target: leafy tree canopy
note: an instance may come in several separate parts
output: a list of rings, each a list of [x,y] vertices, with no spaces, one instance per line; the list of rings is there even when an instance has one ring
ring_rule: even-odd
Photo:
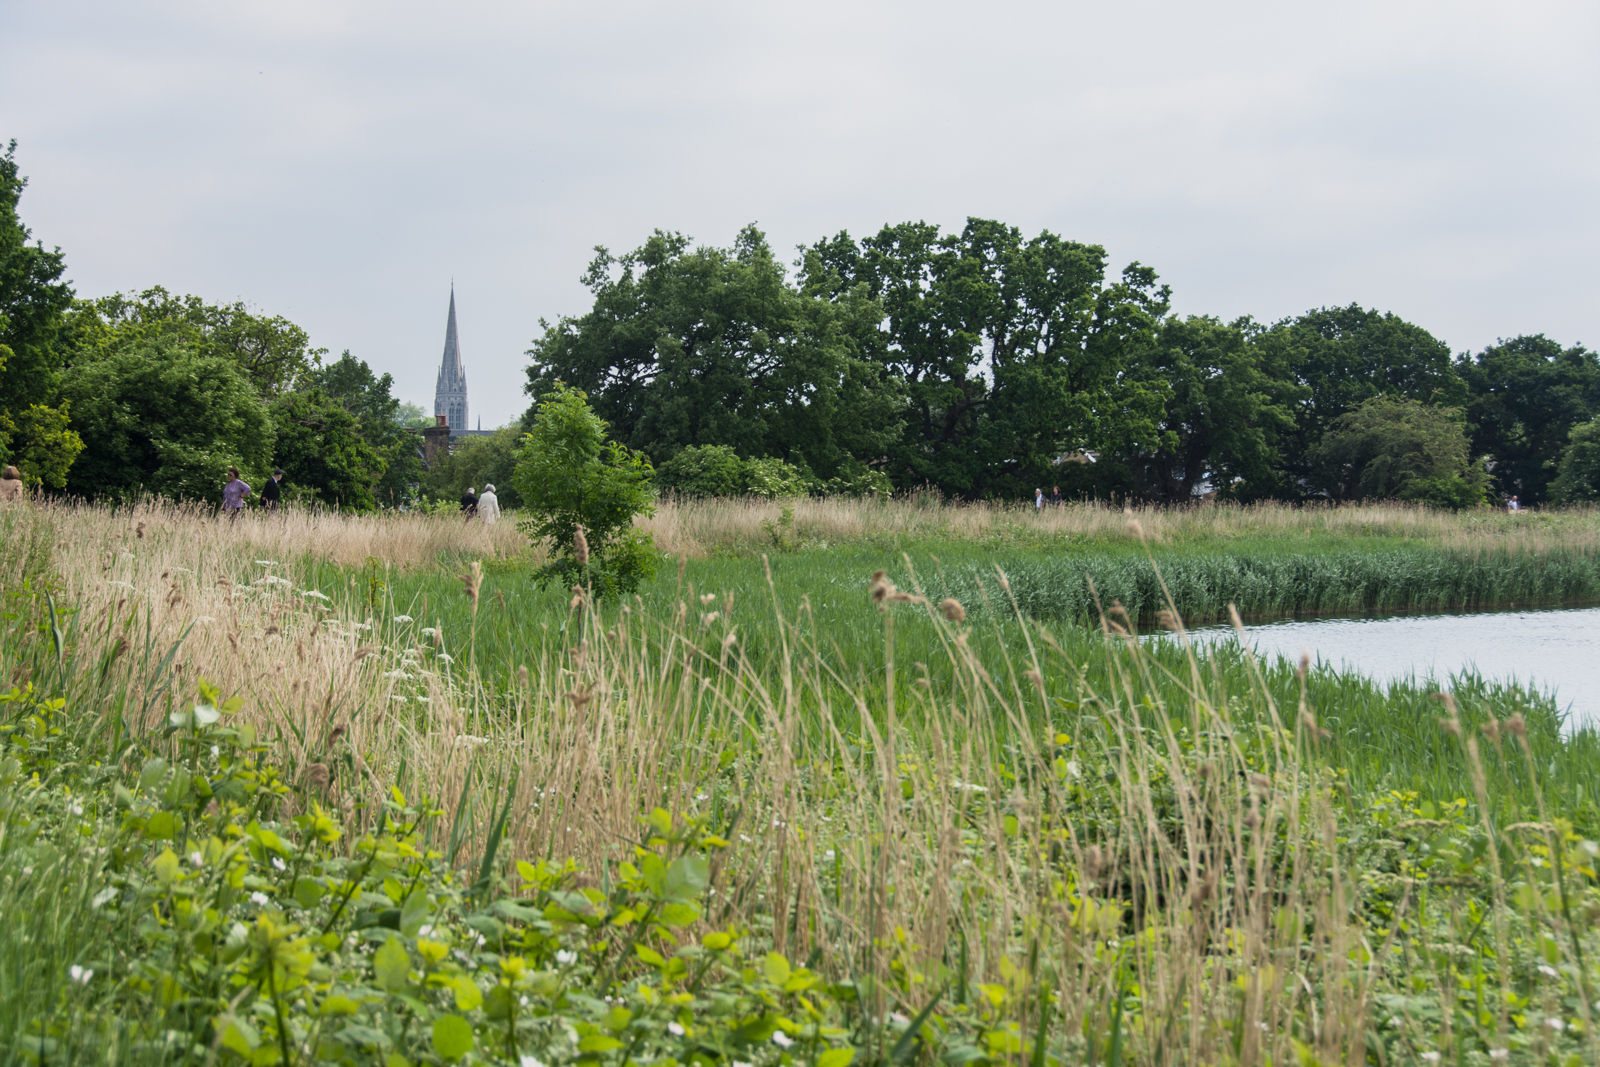
[[[252,385],[232,358],[197,353],[166,339],[120,349],[99,360],[72,365],[63,375],[63,391],[70,404],[72,421],[86,448],[67,476],[68,491],[88,497],[130,501],[144,492],[219,503],[227,466],[236,464],[255,487],[268,471],[274,440],[272,421]]]
[[[878,360],[887,376],[904,381],[909,403],[906,432],[888,448],[889,471],[902,488],[931,482],[956,495],[1016,495],[1048,479],[1062,455],[1085,450],[1122,450],[1159,445],[1164,383],[1122,374],[1132,351],[1149,343],[1167,309],[1168,291],[1149,268],[1133,263],[1115,280],[1107,281],[1104,248],[1068,241],[1046,231],[1031,240],[1016,229],[991,220],[970,219],[960,234],[946,234],[927,222],[889,226],[858,243],[845,232],[811,247],[804,260],[805,291],[837,299],[863,293],[883,307],[882,328],[864,351]]]
[[[519,450],[514,482],[529,516],[520,527],[536,540],[549,539],[555,560],[538,574],[542,580],[574,581],[587,578],[603,592],[630,592],[654,572],[657,559],[650,537],[632,529],[634,516],[653,513],[653,470],[646,456],[607,438],[607,424],[591,409],[583,392],[560,383],[541,397],[533,422]],[[587,560],[574,538],[580,527],[586,532]]]
[[[1485,502],[1488,479],[1482,463],[1470,460],[1467,434],[1459,410],[1393,397],[1374,397],[1335,420],[1309,457],[1326,489],[1335,499],[1390,498],[1417,500],[1458,509]]]
[[[385,454],[365,439],[361,420],[339,400],[314,387],[286,394],[272,403],[271,410],[276,438],[274,453],[275,464],[285,470],[288,483],[313,492],[319,502],[350,511],[370,511],[375,507],[374,488],[386,470]]]
[[[1293,410],[1296,428],[1282,450],[1280,495],[1294,496],[1311,485],[1310,452],[1333,422],[1358,405],[1377,396],[1399,397],[1436,405],[1461,406],[1467,401],[1466,389],[1455,369],[1448,346],[1422,328],[1391,314],[1352,305],[1340,308],[1321,308],[1277,323],[1252,338],[1264,365],[1275,368],[1301,389]]]
[[[62,278],[66,266],[60,249],[46,250],[40,242],[29,243],[32,235],[18,215],[19,200],[26,185],[15,159],[16,141],[11,141],[0,160],[0,347],[0,415],[15,416],[32,405],[56,402],[57,376],[63,357],[63,315],[73,302],[73,290]]]
[[[1562,504],[1571,504],[1600,502],[1600,417],[1580,424],[1571,430],[1569,446],[1562,455],[1557,475],[1550,487],[1552,501]]]
[[[1457,365],[1471,395],[1465,408],[1473,428],[1472,444],[1475,454],[1494,457],[1493,480],[1501,495],[1517,495],[1524,504],[1538,504],[1550,498],[1551,484],[1573,428],[1600,414],[1600,357],[1579,345],[1566,348],[1542,335],[1517,337],[1491,346],[1473,358],[1463,356]]]
[[[744,228],[731,249],[693,248],[687,237],[657,231],[641,248],[617,258],[601,247],[583,278],[595,300],[588,314],[549,325],[530,351],[529,394],[540,395],[562,380],[589,392],[599,416],[611,422],[620,441],[663,462],[690,445],[726,445],[745,457],[774,456],[829,476],[849,457],[883,454],[900,436],[900,382],[869,356],[882,310],[858,287],[823,296],[795,289],[757,228]]]
[[[1165,319],[1147,347],[1138,350],[1127,373],[1168,388],[1156,446],[1125,457],[1144,496],[1173,503],[1188,502],[1207,481],[1226,495],[1249,497],[1272,494],[1278,483],[1275,468],[1283,439],[1295,431],[1293,405],[1309,391],[1267,365],[1267,354],[1248,342],[1256,327],[1248,319],[1227,325],[1209,316]]]
[[[311,348],[307,332],[285,318],[254,313],[243,301],[227,305],[210,305],[198,296],[172,294],[159,285],[137,294],[118,294],[77,302],[69,316],[75,348],[74,361],[92,361],[121,350],[159,340],[187,347],[199,354],[222,356],[232,361],[265,399],[270,399],[290,390],[309,376],[327,350]]]
[[[346,350],[337,361],[315,368],[306,375],[307,383],[344,407],[356,420],[360,437],[379,458],[381,474],[371,491],[378,507],[392,507],[410,501],[422,476],[423,465],[418,453],[418,438],[406,430],[406,406],[392,395],[393,381],[391,374],[375,375],[369,366]]]

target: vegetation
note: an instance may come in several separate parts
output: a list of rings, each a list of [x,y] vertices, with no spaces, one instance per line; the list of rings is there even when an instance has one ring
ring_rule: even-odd
[[[535,574],[540,585],[553,581],[565,588],[585,583],[604,595],[629,594],[654,573],[659,559],[650,535],[634,528],[634,517],[653,511],[652,467],[644,456],[608,439],[606,424],[592,412],[582,392],[559,384],[543,397],[517,456],[514,483],[530,516],[519,525],[533,540],[547,542],[555,556]]]
[[[1481,460],[1475,463],[1469,458],[1467,437],[1457,410],[1379,395],[1360,404],[1335,420],[1309,455],[1333,499],[1388,499],[1417,500],[1457,510],[1484,504],[1489,477]]]
[[[254,518],[219,525],[200,509],[146,504],[130,508],[28,507],[0,511],[0,670],[9,681],[0,754],[0,1037],[15,1062],[210,1063],[537,1063],[1040,1064],[1587,1062],[1599,1054],[1594,1023],[1600,736],[1563,726],[1540,695],[1461,677],[1441,703],[1425,684],[1383,691],[1326,670],[1260,663],[1222,646],[1193,662],[1179,645],[1127,639],[1128,616],[1112,611],[1102,632],[998,611],[975,613],[921,594],[906,572],[869,577],[891,548],[777,555],[766,585],[759,560],[724,553],[692,561],[625,603],[536,589],[512,536],[439,516]],[[1198,544],[1226,530],[1304,535],[1340,515],[1220,509],[1143,516],[1158,545]],[[1514,522],[1393,509],[1343,509],[1385,541],[1477,537],[1513,543]],[[667,534],[739,514],[715,503],[666,506],[647,520]],[[1127,516],[1085,508],[1053,517],[1104,550]],[[819,501],[796,520],[818,524],[828,508],[913,523],[907,504]],[[1548,546],[1595,535],[1582,518],[1520,528]],[[922,511],[961,535],[970,508]],[[1008,568],[1022,536],[996,547]]]

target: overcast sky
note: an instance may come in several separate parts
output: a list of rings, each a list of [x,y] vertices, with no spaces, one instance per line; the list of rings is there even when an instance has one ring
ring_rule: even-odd
[[[1600,345],[1593,318],[1600,289],[1600,6],[1594,3],[1352,2],[883,3],[301,2],[7,0],[0,4],[0,140],[15,137],[28,186],[21,212],[39,240],[62,247],[80,296],[159,285],[218,301],[239,299],[298,322],[335,355],[345,348],[396,378],[398,396],[430,408],[453,278],[474,418],[494,427],[522,412],[525,352],[544,319],[586,310],[580,274],[597,243],[623,252],[660,227],[726,247],[742,224],[756,221],[780,251],[846,229],[858,237],[890,222],[923,219],[954,229],[974,215],[1105,246],[1115,267],[1141,260],[1173,286],[1176,311],[1269,319],[1351,301],[1399,313],[1463,351],[1523,332]]]

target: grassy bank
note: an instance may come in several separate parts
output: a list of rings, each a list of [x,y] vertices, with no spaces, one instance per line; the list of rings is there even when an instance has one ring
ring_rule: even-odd
[[[0,514],[0,576],[7,591],[0,669],[16,689],[6,704],[0,880],[0,1024],[13,1062],[421,1062],[666,1063],[1205,1063],[1578,1062],[1600,1054],[1589,1012],[1600,987],[1594,733],[1563,737],[1548,701],[1467,679],[1445,703],[1420,686],[1381,692],[1350,676],[1253,663],[1235,648],[1196,662],[1171,645],[1154,648],[1073,621],[1008,615],[999,578],[981,578],[981,538],[946,538],[923,565],[927,604],[867,584],[897,546],[774,553],[770,572],[742,550],[704,551],[625,606],[530,587],[515,539],[444,520],[286,520],[221,526],[193,513],[18,510]],[[240,705],[194,717],[201,677]],[[1577,552],[1577,527],[1553,526],[1549,544]],[[1001,565],[1022,600],[1024,550]],[[960,611],[936,603],[972,572]],[[1093,549],[1137,563],[1130,545]]]

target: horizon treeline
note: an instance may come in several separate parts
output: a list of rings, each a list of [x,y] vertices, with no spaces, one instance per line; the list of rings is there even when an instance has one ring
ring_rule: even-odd
[[[791,271],[752,224],[724,249],[661,230],[621,257],[599,247],[582,279],[593,297],[587,312],[546,324],[529,351],[526,390],[535,399],[519,426],[468,442],[428,472],[410,432],[423,412],[393,397],[393,381],[347,351],[331,362],[298,325],[238,303],[219,305],[154,287],[82,300],[64,279],[65,255],[34,240],[17,212],[24,186],[12,144],[0,159],[0,462],[18,465],[30,484],[91,499],[128,500],[145,493],[217,501],[225,468],[236,464],[252,485],[282,466],[288,497],[359,511],[456,496],[467,485],[493,480],[510,508],[515,448],[543,396],[560,382],[583,390],[618,441],[651,457],[661,485],[689,493],[888,492],[931,487],[952,498],[1025,498],[1059,486],[1062,495],[1181,503],[1209,493],[1236,500],[1400,498],[1459,508],[1515,495],[1525,504],[1600,500],[1600,360],[1593,351],[1533,334],[1459,355],[1421,326],[1352,303],[1267,323],[1170,313],[1170,291],[1152,268],[1136,262],[1112,276],[1104,248],[974,218],[957,234],[923,222],[890,225],[861,240],[842,232],[803,248]]]

